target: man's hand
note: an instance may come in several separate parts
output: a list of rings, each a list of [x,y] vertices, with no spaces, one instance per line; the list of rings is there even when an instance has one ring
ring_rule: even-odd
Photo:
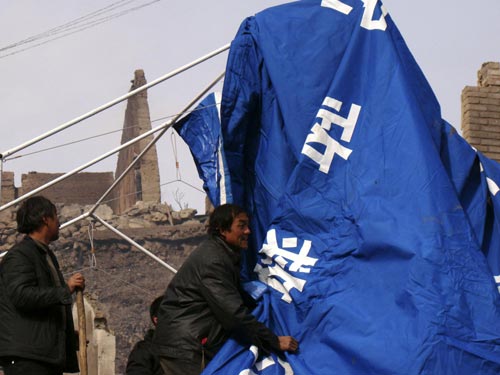
[[[289,336],[278,336],[280,349],[281,350],[283,351],[294,352],[298,350],[298,343],[293,337]]]
[[[78,273],[76,273],[69,278],[67,282],[68,287],[71,293],[73,293],[74,292],[76,288],[78,288],[82,290],[85,288],[85,280],[82,274]]]

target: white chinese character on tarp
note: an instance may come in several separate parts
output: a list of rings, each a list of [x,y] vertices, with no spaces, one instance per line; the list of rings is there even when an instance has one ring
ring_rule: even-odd
[[[346,15],[347,15],[351,12],[353,8],[347,4],[343,3],[339,0],[322,0],[321,5],[323,7],[331,8],[332,9],[340,12]]]
[[[379,5],[379,0],[362,0],[364,4],[364,11],[361,23],[361,27],[362,27],[368,30],[377,30],[386,31],[387,25],[385,18],[387,14],[385,7],[380,4],[381,14],[380,18],[377,20],[373,20],[374,13],[377,5]]]
[[[254,359],[253,364],[251,369],[246,369],[240,372],[239,375],[255,375],[259,374],[264,370],[272,366],[276,366],[276,362],[272,356],[264,357],[261,361],[257,362],[258,352],[258,348],[255,346],[251,346],[249,350],[253,355]],[[282,367],[285,371],[284,375],[295,375],[289,363],[277,357],[278,364]],[[254,369],[258,372],[254,372],[252,369]]]
[[[500,294],[500,275],[495,275],[494,278],[495,282],[497,286],[497,288]]]
[[[290,250],[293,249],[298,249],[298,238],[294,237],[282,238],[281,248],[278,244],[276,229],[268,230],[266,241],[259,252],[266,256],[261,260],[262,264],[256,264],[255,270],[258,274],[260,280],[283,294],[282,299],[290,304],[292,300],[290,293],[291,289],[295,289],[302,293],[306,281],[289,273],[310,273],[311,267],[315,265],[318,259],[309,257],[309,252],[311,248],[312,242],[308,240],[304,240],[298,252]]]
[[[315,123],[306,139],[301,153],[307,156],[314,161],[319,164],[319,170],[326,174],[329,172],[334,156],[338,155],[347,161],[352,151],[352,150],[340,144],[339,141],[331,137],[328,133],[333,125],[343,127],[340,139],[345,142],[350,142],[362,107],[356,104],[352,104],[347,117],[345,118],[331,111],[341,112],[342,102],[330,97],[326,97],[321,105],[330,109],[321,108],[315,117],[321,119]],[[324,146],[324,151],[322,152],[311,146],[311,144],[320,144]]]
[[[363,14],[360,26],[368,30],[378,30],[385,31],[387,27],[385,17],[388,13],[383,5],[377,0],[362,0],[364,9]],[[344,3],[339,0],[322,0],[321,7],[329,8],[339,12],[345,15],[349,15],[354,8]],[[381,15],[379,19],[375,20],[373,19],[377,5],[380,5]]]
[[[496,196],[500,190],[499,186],[498,185],[495,181],[490,178],[486,176],[486,180],[489,192],[494,196]],[[481,174],[485,172],[482,163],[479,163],[480,170]],[[471,146],[477,154],[478,151],[475,148]]]

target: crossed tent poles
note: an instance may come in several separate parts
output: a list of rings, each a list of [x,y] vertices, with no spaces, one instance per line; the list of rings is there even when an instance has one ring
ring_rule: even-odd
[[[156,134],[153,138],[134,159],[130,164],[90,209],[81,215],[62,224],[60,228],[62,229],[88,217],[92,218],[145,254],[153,259],[172,272],[177,273],[176,269],[171,266],[97,215],[96,211],[111,192],[123,179],[127,173],[131,170],[150,148],[154,146],[165,133],[169,129],[216,85],[224,77],[225,71],[213,81],[190,101],[182,110],[171,119],[90,161],[52,180],[45,184],[0,207],[0,212],[19,203],[68,178],[81,171],[150,136]],[[86,113],[18,146],[8,150],[0,154],[0,199],[1,197],[1,181],[4,163],[13,155],[26,148],[58,133],[115,105],[133,96],[173,77],[229,49],[230,43],[176,69],[157,79]],[[3,253],[0,258],[7,254]]]

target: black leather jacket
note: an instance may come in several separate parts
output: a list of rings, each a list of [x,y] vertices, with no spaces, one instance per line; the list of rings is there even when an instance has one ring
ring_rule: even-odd
[[[126,375],[163,375],[164,373],[160,365],[159,358],[153,353],[152,346],[152,339],[154,334],[154,330],[150,328],[147,332],[143,340],[136,343],[128,358],[126,369]]]
[[[27,235],[23,240],[12,248],[0,263],[0,357],[6,358],[15,356],[49,363],[60,367],[66,372],[78,372],[78,366],[76,354],[76,341],[71,310],[72,298],[61,273],[55,256],[51,255],[62,286],[57,288],[47,262],[45,252]]]
[[[195,249],[182,266],[167,288],[158,316],[159,320],[154,338],[153,343],[160,356],[190,359],[204,350],[207,359],[211,359],[231,335],[244,344],[252,344],[267,352],[279,350],[279,339],[263,324],[257,321],[244,304],[241,292],[239,274],[239,252],[232,249],[223,241],[216,237],[212,237]],[[202,346],[205,338],[207,342]]]

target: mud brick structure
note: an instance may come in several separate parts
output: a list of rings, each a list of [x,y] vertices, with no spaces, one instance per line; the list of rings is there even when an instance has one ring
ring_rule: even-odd
[[[3,172],[1,178],[1,199],[0,204],[5,204],[15,199],[18,195],[18,191],[14,184],[14,172]]]
[[[138,201],[150,203],[159,203],[161,199],[159,171],[157,153],[154,145],[129,172],[113,192],[115,200],[111,206],[114,212],[119,214],[131,207]],[[139,135],[151,130],[151,125],[148,101],[147,100],[147,91],[144,91],[129,98],[126,109],[121,143],[123,144]],[[154,137],[150,136],[121,151],[118,156],[118,160],[115,175],[117,179],[122,173],[153,138]],[[146,84],[145,74],[143,70],[136,70],[130,91],[132,91]]]
[[[47,189],[40,193],[54,202],[64,204],[70,204],[72,203],[84,205],[94,204],[104,193],[110,187],[114,180],[112,172],[103,172],[101,173],[79,173],[72,176]],[[23,195],[62,175],[62,173],[47,173],[31,172],[21,176],[22,185],[19,189],[19,194]]]
[[[475,148],[496,161],[500,162],[500,62],[488,62],[483,64],[481,68],[478,72],[478,87],[469,86],[465,87],[462,92],[462,130],[464,138]]]
[[[136,164],[128,173],[108,198],[110,206],[116,214],[122,213],[134,206],[136,202],[141,201],[148,203],[161,203],[160,180],[157,153],[154,145]],[[41,193],[56,203],[67,204],[94,204],[114,182],[114,177],[112,171],[102,173],[79,173],[57,184]],[[127,104],[121,142],[123,144],[150,130],[151,126],[147,92],[144,91],[129,98]],[[9,202],[30,191],[62,175],[62,173],[52,173],[32,172],[22,175],[21,187],[16,188],[14,184],[14,172],[3,172],[1,186],[2,190],[1,199],[2,204]],[[119,177],[154,137],[150,136],[138,142],[119,152],[115,176]],[[144,70],[135,70],[130,92],[146,84]]]

